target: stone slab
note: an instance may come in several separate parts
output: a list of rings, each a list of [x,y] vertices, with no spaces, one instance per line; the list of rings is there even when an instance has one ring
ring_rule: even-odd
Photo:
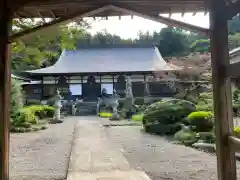
[[[131,170],[129,171],[116,171],[106,172],[88,173],[84,173],[78,172],[70,173],[68,176],[67,180],[152,180],[146,175],[147,174],[141,171]]]
[[[123,155],[119,149],[108,139],[105,133],[105,128],[101,127],[101,119],[96,117],[94,121],[94,118],[84,117],[87,119],[80,119],[76,126],[70,161],[68,172],[67,180],[130,180],[150,180],[146,173],[132,169],[129,164],[127,160]]]

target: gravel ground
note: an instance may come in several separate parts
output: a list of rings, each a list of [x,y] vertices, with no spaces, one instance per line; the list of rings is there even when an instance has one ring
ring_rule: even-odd
[[[69,161],[70,152],[73,138],[73,135],[77,117],[69,117],[64,119],[64,123],[60,124],[55,124],[49,125],[48,129],[42,131],[36,132],[27,133],[19,134],[10,134],[10,180],[52,180],[59,179],[57,180],[65,179],[68,167]]]
[[[138,169],[145,171],[152,180],[217,180],[216,167],[216,156],[201,152],[191,148],[179,145],[173,144],[162,138],[161,137],[147,134],[141,131],[141,127],[134,126],[129,127],[123,126],[125,127],[114,127],[106,128],[106,132],[108,137],[120,148],[132,167]]]

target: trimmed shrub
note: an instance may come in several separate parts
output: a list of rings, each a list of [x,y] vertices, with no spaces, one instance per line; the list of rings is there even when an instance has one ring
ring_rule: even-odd
[[[213,112],[213,103],[206,103],[203,101],[202,101],[198,102],[198,104],[196,106],[196,110],[199,111],[209,111]]]
[[[23,108],[18,112],[12,123],[12,127],[11,128],[15,127],[30,128],[32,124],[37,124],[39,123],[39,119],[41,119],[49,117],[53,117],[55,110],[55,108],[46,105],[42,106],[38,105],[33,105],[35,106],[31,106]],[[16,129],[13,131],[17,131]]]
[[[18,127],[30,128],[32,125],[32,124],[28,122],[24,122],[20,124],[19,123]]]
[[[240,110],[240,102],[234,102],[234,100],[232,105],[233,113],[234,116],[239,116]]]
[[[190,126],[194,127],[194,131],[199,132],[206,132],[211,131],[214,125],[213,116],[214,115],[210,112],[204,111],[199,111],[195,112],[192,112],[192,113],[188,115],[187,119]]]
[[[55,108],[47,105],[32,105],[34,106],[25,107],[25,108],[30,110],[34,115],[39,117],[39,119],[47,118],[51,118],[53,117],[55,112]]]
[[[23,107],[22,96],[23,98],[22,91],[21,85],[19,81],[14,79],[11,79],[11,97],[12,95],[11,102],[11,117],[14,119],[20,110]]]
[[[46,112],[44,110],[43,106],[39,105],[31,105],[33,106],[25,107],[25,108],[30,110],[34,115],[39,117],[39,119],[42,119],[46,117]]]
[[[182,121],[183,117],[184,118],[190,113],[196,110],[194,104],[188,101],[182,100],[175,99],[171,100],[166,100],[155,103],[151,105],[145,110],[143,118],[144,119],[144,123],[149,124],[174,124]]]
[[[106,112],[100,112],[99,115],[100,117],[107,118],[112,117],[112,113]]]
[[[177,123],[173,124],[158,124],[144,125],[144,130],[147,132],[160,135],[172,135],[174,134],[180,130],[181,130],[181,124]]]
[[[27,122],[33,124],[38,124],[38,118],[35,116],[34,112],[31,111],[31,109],[26,108],[22,108],[24,109],[20,110],[19,114],[16,118],[15,123],[14,121],[14,126],[19,126],[24,123]]]
[[[206,143],[215,143],[216,137],[214,133],[212,132],[201,132],[197,133],[197,138],[200,140],[202,140]]]
[[[240,100],[239,96],[240,98],[240,90],[236,88],[235,88],[233,92],[233,101],[235,102],[239,102]]]
[[[142,121],[143,117],[143,115],[141,114],[136,114],[132,116],[132,120],[137,121]]]
[[[35,105],[41,105],[41,101],[40,100],[32,99],[28,99],[26,102],[26,103],[28,106]]]
[[[177,94],[174,96],[174,98],[179,99],[181,99],[189,101],[193,103],[196,103],[197,102],[197,98],[196,97],[192,95],[187,93],[188,92],[181,92]]]
[[[51,106],[45,105],[44,104],[43,109],[47,118],[52,118],[54,116],[55,112],[55,108]]]
[[[240,127],[238,126],[239,127],[235,127],[234,130],[234,135],[238,137],[240,137]]]
[[[199,97],[199,101],[204,101],[202,102],[209,103],[206,101],[211,100],[213,99],[213,97],[212,93],[206,93],[208,92],[204,93],[200,93]]]
[[[213,97],[212,93],[201,93],[199,96],[197,105],[196,106],[197,111],[209,111],[213,112]]]
[[[135,98],[134,103],[134,104],[139,105],[144,105],[144,98]]]
[[[174,139],[184,144],[185,145],[191,145],[196,142],[197,142],[197,140],[196,133],[191,131],[187,131],[182,130],[178,131],[178,132],[174,134]]]

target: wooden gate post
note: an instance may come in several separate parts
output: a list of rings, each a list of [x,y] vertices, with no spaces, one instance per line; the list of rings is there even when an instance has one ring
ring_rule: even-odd
[[[231,80],[226,74],[226,69],[229,63],[228,38],[227,18],[226,18],[224,13],[226,8],[225,1],[223,0],[212,0],[210,8],[210,36],[212,67],[213,94],[214,104],[215,119],[216,137],[216,143],[218,175],[218,180],[236,180],[236,161],[235,154],[231,148],[228,143],[228,137],[233,131],[232,101],[231,86]]]
[[[9,56],[11,52],[10,51],[11,47],[10,49],[11,44],[8,43],[9,35],[10,35],[12,18],[11,14],[7,6],[7,0],[1,0],[0,5],[0,158],[1,170],[0,179],[3,180],[8,180],[9,178],[9,126],[10,114],[11,106],[10,108],[11,88],[11,64],[10,62],[11,60]]]

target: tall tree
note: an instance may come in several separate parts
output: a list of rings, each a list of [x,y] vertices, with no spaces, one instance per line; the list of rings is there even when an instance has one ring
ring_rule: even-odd
[[[172,56],[177,54],[181,54],[185,52],[189,51],[189,47],[186,33],[179,29],[171,27],[165,27],[167,28],[163,28],[160,32],[160,41],[158,47],[163,56]]]

